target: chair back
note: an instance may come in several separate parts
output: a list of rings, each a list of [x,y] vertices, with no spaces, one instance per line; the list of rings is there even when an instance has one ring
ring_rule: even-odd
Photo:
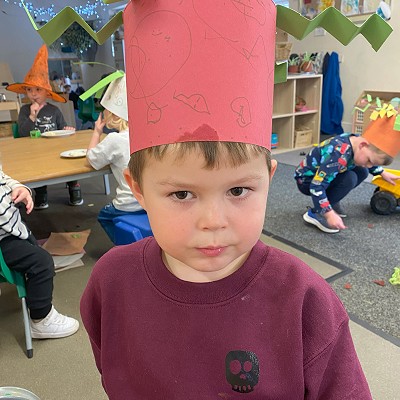
[[[113,219],[113,221],[115,228],[114,232],[115,236],[114,245],[120,245],[129,244],[137,241],[149,236],[153,235],[148,218],[147,213],[138,213],[136,214],[129,214],[122,216],[117,217]]]
[[[88,99],[84,100],[78,99],[78,118],[81,119],[83,124],[89,121],[94,122],[96,121],[100,113],[96,112],[95,111],[94,97],[89,97]]]
[[[2,253],[0,248],[0,282],[6,282],[12,284],[14,284],[17,288],[19,298],[26,297],[25,278],[23,274],[15,271],[10,270],[5,261]]]

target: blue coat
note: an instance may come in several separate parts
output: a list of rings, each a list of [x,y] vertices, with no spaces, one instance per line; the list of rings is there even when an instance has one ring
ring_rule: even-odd
[[[322,98],[321,123],[321,132],[325,134],[334,135],[343,133],[343,129],[341,123],[343,115],[344,109],[342,98],[342,89],[339,68],[339,58],[337,52],[332,52],[330,56],[328,54],[324,57],[329,57],[323,79]]]

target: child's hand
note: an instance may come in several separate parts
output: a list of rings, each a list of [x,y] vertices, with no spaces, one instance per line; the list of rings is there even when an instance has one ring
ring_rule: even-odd
[[[386,181],[392,184],[393,185],[397,184],[396,183],[395,181],[399,179],[400,179],[400,175],[396,175],[386,171],[384,171],[381,173],[381,177]]]
[[[27,214],[28,214],[32,211],[33,207],[33,201],[30,192],[26,187],[20,186],[13,190],[11,195],[12,201],[16,204],[22,201],[25,205]]]
[[[75,130],[75,127],[67,126],[66,126],[62,129],[67,130]]]
[[[325,213],[324,216],[327,221],[328,225],[332,228],[334,228],[342,230],[347,228],[344,224],[342,218],[334,211],[332,210]]]
[[[44,103],[40,105],[38,103],[34,102],[33,102],[30,107],[30,114],[29,118],[34,122],[36,121],[37,117],[38,114],[40,110],[44,107],[45,103]]]
[[[94,131],[99,135],[101,135],[103,133],[103,129],[105,125],[105,121],[102,115],[102,113],[99,113],[98,119],[96,120],[95,125]]]

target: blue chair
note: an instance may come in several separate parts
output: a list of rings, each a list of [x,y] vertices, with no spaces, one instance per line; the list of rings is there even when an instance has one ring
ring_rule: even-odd
[[[6,282],[12,284],[16,286],[19,298],[21,298],[23,315],[23,319],[25,332],[25,336],[27,356],[29,358],[33,358],[33,352],[31,332],[27,306],[26,301],[26,293],[25,278],[24,274],[14,271],[9,269],[0,250],[0,282]]]
[[[90,97],[84,101],[80,99],[78,101],[78,117],[82,122],[82,127],[87,121],[92,122],[92,123],[96,121],[99,115],[99,113],[95,111],[94,97]]]
[[[113,219],[113,221],[115,228],[115,238],[114,245],[120,245],[129,244],[137,241],[149,236],[153,235],[148,218],[147,213],[141,213],[139,214],[131,214],[117,217]]]

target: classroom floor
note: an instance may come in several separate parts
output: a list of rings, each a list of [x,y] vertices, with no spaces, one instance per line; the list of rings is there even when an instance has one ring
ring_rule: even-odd
[[[76,334],[68,338],[53,340],[33,341],[34,355],[32,359],[27,359],[24,353],[24,336],[20,305],[14,287],[1,283],[0,310],[0,386],[13,386],[22,387],[32,391],[43,400],[66,400],[80,398],[87,400],[102,400],[107,398],[102,389],[98,373],[94,364],[90,347],[85,331],[82,327]],[[113,197],[104,195],[102,178],[96,177],[81,182],[85,203],[82,207],[71,207],[67,205],[67,190],[64,185],[55,185],[49,189],[49,197],[50,205],[48,209],[32,213],[27,220],[36,236],[40,238],[48,237],[49,232],[92,230],[85,248],[84,266],[57,273],[55,280],[54,303],[59,311],[79,319],[79,300],[95,261],[112,246],[106,235],[96,221],[98,210]],[[366,328],[362,321],[351,320],[351,329],[358,354],[375,400],[394,400],[399,398],[398,385],[400,377],[400,347]],[[338,273],[337,267],[263,234],[261,238],[267,243],[294,254],[306,262],[326,279]],[[279,161],[295,165],[299,156],[297,152],[275,156]],[[396,161],[392,168],[400,168],[400,162]],[[115,188],[115,181],[111,178],[111,190]]]

